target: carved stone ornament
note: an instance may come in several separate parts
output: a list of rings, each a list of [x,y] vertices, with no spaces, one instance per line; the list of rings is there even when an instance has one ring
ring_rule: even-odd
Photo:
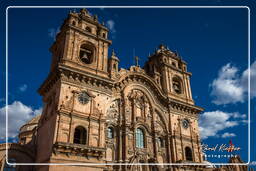
[[[188,119],[183,119],[182,122],[182,127],[186,129],[189,127],[189,123]]]
[[[113,101],[110,105],[108,110],[107,111],[107,121],[116,122],[118,119],[118,112],[119,114],[118,110],[119,112],[118,107],[118,100]]]
[[[88,103],[90,100],[90,96],[86,93],[88,92],[83,91],[79,94],[78,95],[78,100],[82,105],[83,103],[83,105]]]

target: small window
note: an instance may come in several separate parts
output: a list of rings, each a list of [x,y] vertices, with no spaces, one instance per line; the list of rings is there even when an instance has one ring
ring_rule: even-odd
[[[73,20],[72,25],[76,26],[76,22],[74,21]]]
[[[114,137],[114,131],[112,127],[108,127],[107,132],[107,136],[109,139],[113,139]]]
[[[104,33],[102,33],[102,37],[105,38],[106,38],[106,34]]]
[[[85,128],[81,126],[79,126],[75,128],[74,137],[74,143],[77,144],[86,144],[87,132]]]
[[[181,80],[179,78],[175,77],[174,77],[172,81],[174,81],[172,83],[173,89],[175,93],[180,94],[182,93],[181,84]]]
[[[116,70],[117,70],[117,68],[116,64],[113,64],[113,69]]]
[[[21,143],[24,144],[25,144],[26,140],[26,137],[22,137],[20,140]]]
[[[182,68],[181,63],[178,64],[178,65],[179,70],[180,69]]]
[[[140,148],[144,148],[145,147],[144,144],[144,133],[142,129],[141,128],[137,128],[136,131],[136,147]]]
[[[175,68],[176,67],[176,63],[174,62],[172,62],[172,64]]]
[[[92,29],[91,28],[87,26],[85,30],[86,30],[86,31],[91,33],[92,31]]]
[[[188,161],[193,161],[192,152],[191,148],[190,147],[186,147],[185,150],[185,154],[187,162]]]
[[[158,144],[159,149],[160,148],[164,148],[164,140],[160,137],[159,136],[157,140]]]

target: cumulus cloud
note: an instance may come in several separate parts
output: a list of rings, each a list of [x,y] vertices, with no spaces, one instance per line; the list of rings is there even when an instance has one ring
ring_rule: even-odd
[[[212,89],[211,95],[214,97],[213,103],[218,104],[216,105],[233,103],[239,102],[243,102],[244,100],[244,90],[242,86],[239,81],[238,73],[238,69],[230,64],[229,62],[228,64],[222,67],[219,72],[218,77],[219,78],[214,79],[211,85]]]
[[[107,21],[106,24],[106,25],[109,29],[111,33],[113,39],[114,37],[115,39],[116,33],[115,24],[114,20],[111,20],[111,19]]]
[[[245,71],[241,72],[237,67],[233,66],[229,63],[228,63],[219,70],[218,77],[215,79],[213,81],[210,85],[211,89],[211,96],[213,97],[213,101],[212,102],[217,105],[236,104],[234,103],[240,102],[244,102],[247,96],[246,94],[248,91],[248,75],[249,71],[247,68]],[[250,74],[251,76],[251,97],[256,97],[256,60],[251,66]]]
[[[206,139],[209,137],[220,137],[221,133],[220,132],[228,128],[231,128],[236,126],[243,122],[246,117],[246,115],[244,114],[240,114],[236,112],[234,113],[229,113],[217,110],[218,111],[204,112],[204,113],[200,115],[199,123],[199,127],[200,133],[202,139]],[[226,134],[224,133],[221,137],[225,136],[227,137],[228,136],[227,132]],[[236,135],[233,133],[229,133],[229,135]]]
[[[7,106],[0,108],[0,118],[4,118],[0,120],[0,139],[4,139],[6,136],[6,111],[8,108],[8,137],[12,137],[12,138],[17,136],[19,131],[19,128],[23,125],[28,121],[34,117],[39,114],[41,114],[42,110],[41,108],[37,109],[32,109],[34,108],[25,105],[21,102],[19,101],[15,101],[11,104]]]
[[[19,89],[20,92],[25,92],[26,91],[28,86],[25,84],[24,84],[20,86]]]
[[[254,61],[250,67],[250,92],[251,98],[252,98],[256,97],[256,61]],[[245,70],[242,74],[241,79],[241,83],[243,87],[247,90],[248,86],[248,79],[249,69]]]
[[[224,138],[229,138],[237,136],[235,135],[237,134],[226,132],[224,134],[223,133],[221,137]]]

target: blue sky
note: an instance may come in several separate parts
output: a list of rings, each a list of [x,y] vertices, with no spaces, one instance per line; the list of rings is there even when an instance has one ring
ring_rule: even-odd
[[[120,60],[120,67],[127,68],[134,63],[133,52],[140,57],[140,63],[142,67],[150,53],[162,43],[166,45],[173,51],[177,51],[188,64],[188,70],[192,72],[191,83],[193,97],[197,105],[202,107],[206,110],[201,115],[200,125],[203,137],[202,142],[212,146],[216,144],[228,144],[231,138],[233,143],[243,149],[238,154],[247,162],[247,142],[248,113],[247,88],[246,84],[248,61],[248,31],[247,22],[248,12],[247,8],[226,9],[177,9],[173,8],[165,9],[152,8],[148,9],[116,9],[102,8],[100,9],[88,9],[93,14],[97,14],[100,21],[104,21],[110,29],[110,38],[113,42],[109,50],[114,49]],[[9,28],[9,78],[9,107],[12,113],[10,121],[15,126],[10,129],[14,136],[17,125],[22,123],[41,112],[42,104],[41,98],[36,91],[48,74],[51,61],[51,55],[48,49],[54,41],[54,36],[70,10],[74,9],[38,9],[9,9]],[[229,4],[220,1],[210,1],[203,5],[247,5],[251,7],[252,19],[255,15],[255,4],[251,3],[243,4],[237,1],[233,4]],[[251,66],[256,74],[255,47],[251,48]],[[187,1],[182,4],[172,0],[169,5],[195,5],[203,4],[202,1],[197,1],[193,4]],[[1,61],[1,82],[5,82],[5,60],[4,57]],[[0,100],[0,117],[2,115],[5,104],[4,98],[5,94],[1,93]],[[256,23],[252,22],[251,42],[254,46],[255,36],[253,29]],[[209,158],[207,159],[214,162],[226,162],[227,158],[218,159]],[[5,37],[5,30],[1,24],[1,36]],[[252,96],[252,106],[255,105],[255,92]],[[146,5],[164,5],[150,2]],[[1,84],[1,92],[5,92],[5,87]],[[1,38],[1,48],[6,44]],[[87,5],[74,2],[72,5]],[[250,124],[255,127],[255,121]],[[255,80],[255,74],[251,79]],[[5,56],[2,50],[1,54]]]

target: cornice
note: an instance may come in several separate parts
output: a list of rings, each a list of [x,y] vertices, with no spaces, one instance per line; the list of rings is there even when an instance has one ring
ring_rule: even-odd
[[[120,92],[128,85],[132,83],[139,83],[148,87],[152,91],[154,95],[159,101],[162,105],[178,111],[187,112],[193,114],[198,114],[203,111],[203,108],[190,104],[181,101],[177,99],[171,98],[166,95],[160,87],[156,84],[154,80],[145,73],[140,72],[130,71],[120,76],[117,80],[113,80],[109,78],[105,77],[101,77],[97,75],[79,70],[74,68],[59,64],[58,69],[51,73],[44,82],[38,91],[40,95],[45,95],[54,85],[59,79],[72,83],[76,84],[87,85],[91,85],[91,87],[102,90],[110,94],[114,92]]]
[[[97,122],[100,120],[102,122],[106,122],[106,121],[105,117],[103,117],[99,115],[91,115],[88,113],[89,114],[80,113],[82,112],[72,111],[72,117],[76,117],[76,118],[89,120]],[[61,109],[56,113],[60,113],[58,114],[61,115],[65,116],[70,117],[70,115],[71,111],[66,109]]]
[[[170,110],[174,110],[188,113],[193,114],[200,114],[204,109],[195,105],[190,105],[192,104],[185,103],[181,101],[175,100],[177,99],[168,98],[168,101]]]
[[[71,25],[69,25],[69,28],[73,28],[72,29],[81,33],[89,37],[96,39],[103,40],[101,41],[105,42],[109,44],[112,44],[112,41],[107,39],[105,39],[97,35],[95,35],[84,30],[78,27]],[[69,31],[71,30],[66,30]]]
[[[106,149],[106,148],[97,147],[85,145],[79,144],[68,143],[60,142],[56,142],[53,147],[53,153],[56,154],[60,153],[65,154],[69,156],[70,155],[76,155],[88,157],[93,157],[102,158]]]

